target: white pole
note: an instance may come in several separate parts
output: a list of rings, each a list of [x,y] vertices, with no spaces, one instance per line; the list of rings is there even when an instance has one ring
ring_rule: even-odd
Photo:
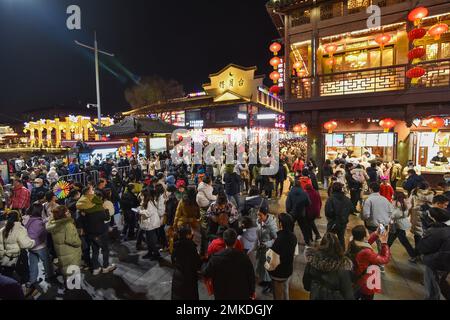
[[[98,126],[100,127],[102,126],[101,119],[101,108],[100,93],[100,89],[99,70],[99,66],[98,49],[98,45],[96,36],[96,32],[94,33],[95,37],[95,41],[94,45],[95,49],[95,58],[96,86],[97,101],[98,121]]]

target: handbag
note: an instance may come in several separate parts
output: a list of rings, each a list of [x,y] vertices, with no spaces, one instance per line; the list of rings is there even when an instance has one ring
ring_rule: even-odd
[[[272,249],[268,249],[266,253],[266,261],[264,265],[265,269],[268,271],[274,271],[280,264],[280,255],[273,250]]]

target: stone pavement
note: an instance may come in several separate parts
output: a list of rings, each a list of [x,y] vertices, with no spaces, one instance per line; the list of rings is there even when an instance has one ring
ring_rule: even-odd
[[[117,267],[113,274],[101,275],[94,277],[89,273],[83,274],[83,290],[68,293],[61,289],[58,291],[52,288],[45,293],[37,294],[34,299],[88,299],[101,300],[128,299],[171,300],[171,279],[173,270],[170,266],[170,257],[166,254],[163,264],[140,259],[146,252],[135,252],[135,242],[131,241],[122,246],[113,246],[112,261]],[[423,265],[409,263],[407,253],[397,240],[392,247],[392,260],[386,267],[386,271],[382,276],[382,283],[383,293],[376,296],[376,300],[419,300],[424,298],[424,289],[422,283]],[[292,300],[308,300],[309,294],[303,289],[302,280],[305,263],[302,245],[301,254],[295,258],[294,267],[294,273],[291,279],[290,288],[290,295]],[[270,200],[270,211],[275,214],[282,213],[285,209],[286,194],[280,200]],[[199,283],[200,299],[205,300],[213,299],[208,295],[203,283]],[[326,228],[326,220],[322,211],[322,218],[316,221],[319,231],[323,234]],[[349,237],[349,230],[354,226],[363,222],[357,217],[352,215],[348,227],[347,237]],[[272,295],[263,294],[259,285],[257,291],[257,300],[272,300]],[[303,240],[297,225],[295,231],[300,243]],[[117,259],[120,253],[122,259]],[[321,194],[325,200],[325,193]]]

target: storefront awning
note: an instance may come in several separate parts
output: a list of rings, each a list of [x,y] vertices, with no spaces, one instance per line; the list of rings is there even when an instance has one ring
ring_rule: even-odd
[[[89,141],[85,142],[91,150],[92,149],[101,149],[118,148],[125,145],[127,143],[126,142],[119,140],[115,140],[113,141]],[[70,148],[75,148],[78,141],[70,141],[66,140],[61,142],[61,146],[63,147]]]
[[[176,130],[181,128],[165,122],[158,118],[154,119],[150,118],[136,118],[130,116],[118,123],[108,127],[94,127],[97,131],[98,134],[105,135],[118,136],[138,134],[169,134]]]

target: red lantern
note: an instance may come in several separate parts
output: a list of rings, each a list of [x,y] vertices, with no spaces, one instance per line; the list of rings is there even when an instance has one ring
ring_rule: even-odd
[[[105,142],[109,140],[106,138],[108,137],[104,136],[100,139]]]
[[[324,128],[329,132],[327,133],[332,133],[337,127],[338,125],[336,121],[329,121],[324,124]]]
[[[419,59],[423,57],[426,53],[426,52],[425,48],[421,47],[417,47],[409,51],[408,55],[408,59],[410,60]]]
[[[383,128],[386,133],[390,131],[394,126],[395,128],[396,123],[393,119],[389,118],[388,118],[381,120],[379,123],[379,125]]]
[[[293,131],[296,133],[300,133],[302,130],[302,126],[299,124],[298,124],[293,127]]]
[[[273,57],[270,61],[270,65],[273,66],[274,70],[278,69],[277,68],[281,63],[281,59],[277,57]]]
[[[336,49],[338,48],[336,44],[329,44],[327,45],[326,45],[324,49],[328,53],[330,57],[333,57],[334,53],[338,50]]]
[[[137,144],[139,142],[139,138],[137,137],[135,137],[132,139],[135,144]]]
[[[271,80],[274,80],[272,81],[276,84],[280,78],[280,73],[276,71],[274,71],[269,75],[271,76],[269,76]]]
[[[275,95],[276,96],[278,95],[280,91],[280,87],[276,85],[274,85],[270,87],[269,92]]]
[[[434,37],[434,40],[439,40],[442,34],[448,31],[449,28],[447,24],[443,23],[439,23],[437,24],[436,24],[429,29],[428,32],[429,35]]]
[[[375,42],[380,45],[381,49],[383,49],[385,45],[389,43],[391,40],[391,36],[388,34],[381,34],[375,37]]]
[[[420,67],[414,67],[406,72],[406,76],[411,79],[418,78],[422,77],[425,73],[425,69],[424,69]]]
[[[427,32],[426,29],[422,28],[417,28],[412,30],[408,33],[408,37],[410,41],[415,41],[413,40],[421,39],[425,36]]]
[[[415,27],[416,26],[420,25],[422,19],[428,16],[428,9],[424,7],[417,7],[410,12],[408,16],[409,21],[414,22]]]
[[[445,122],[442,118],[438,117],[433,117],[428,119],[427,120],[427,126],[432,129],[432,132],[437,132],[440,128],[445,126]]]
[[[302,67],[302,63],[298,61],[294,63],[293,66],[294,69],[298,70]]]
[[[279,51],[281,50],[282,46],[277,42],[275,42],[271,44],[269,48],[272,53],[276,56],[277,56]]]

